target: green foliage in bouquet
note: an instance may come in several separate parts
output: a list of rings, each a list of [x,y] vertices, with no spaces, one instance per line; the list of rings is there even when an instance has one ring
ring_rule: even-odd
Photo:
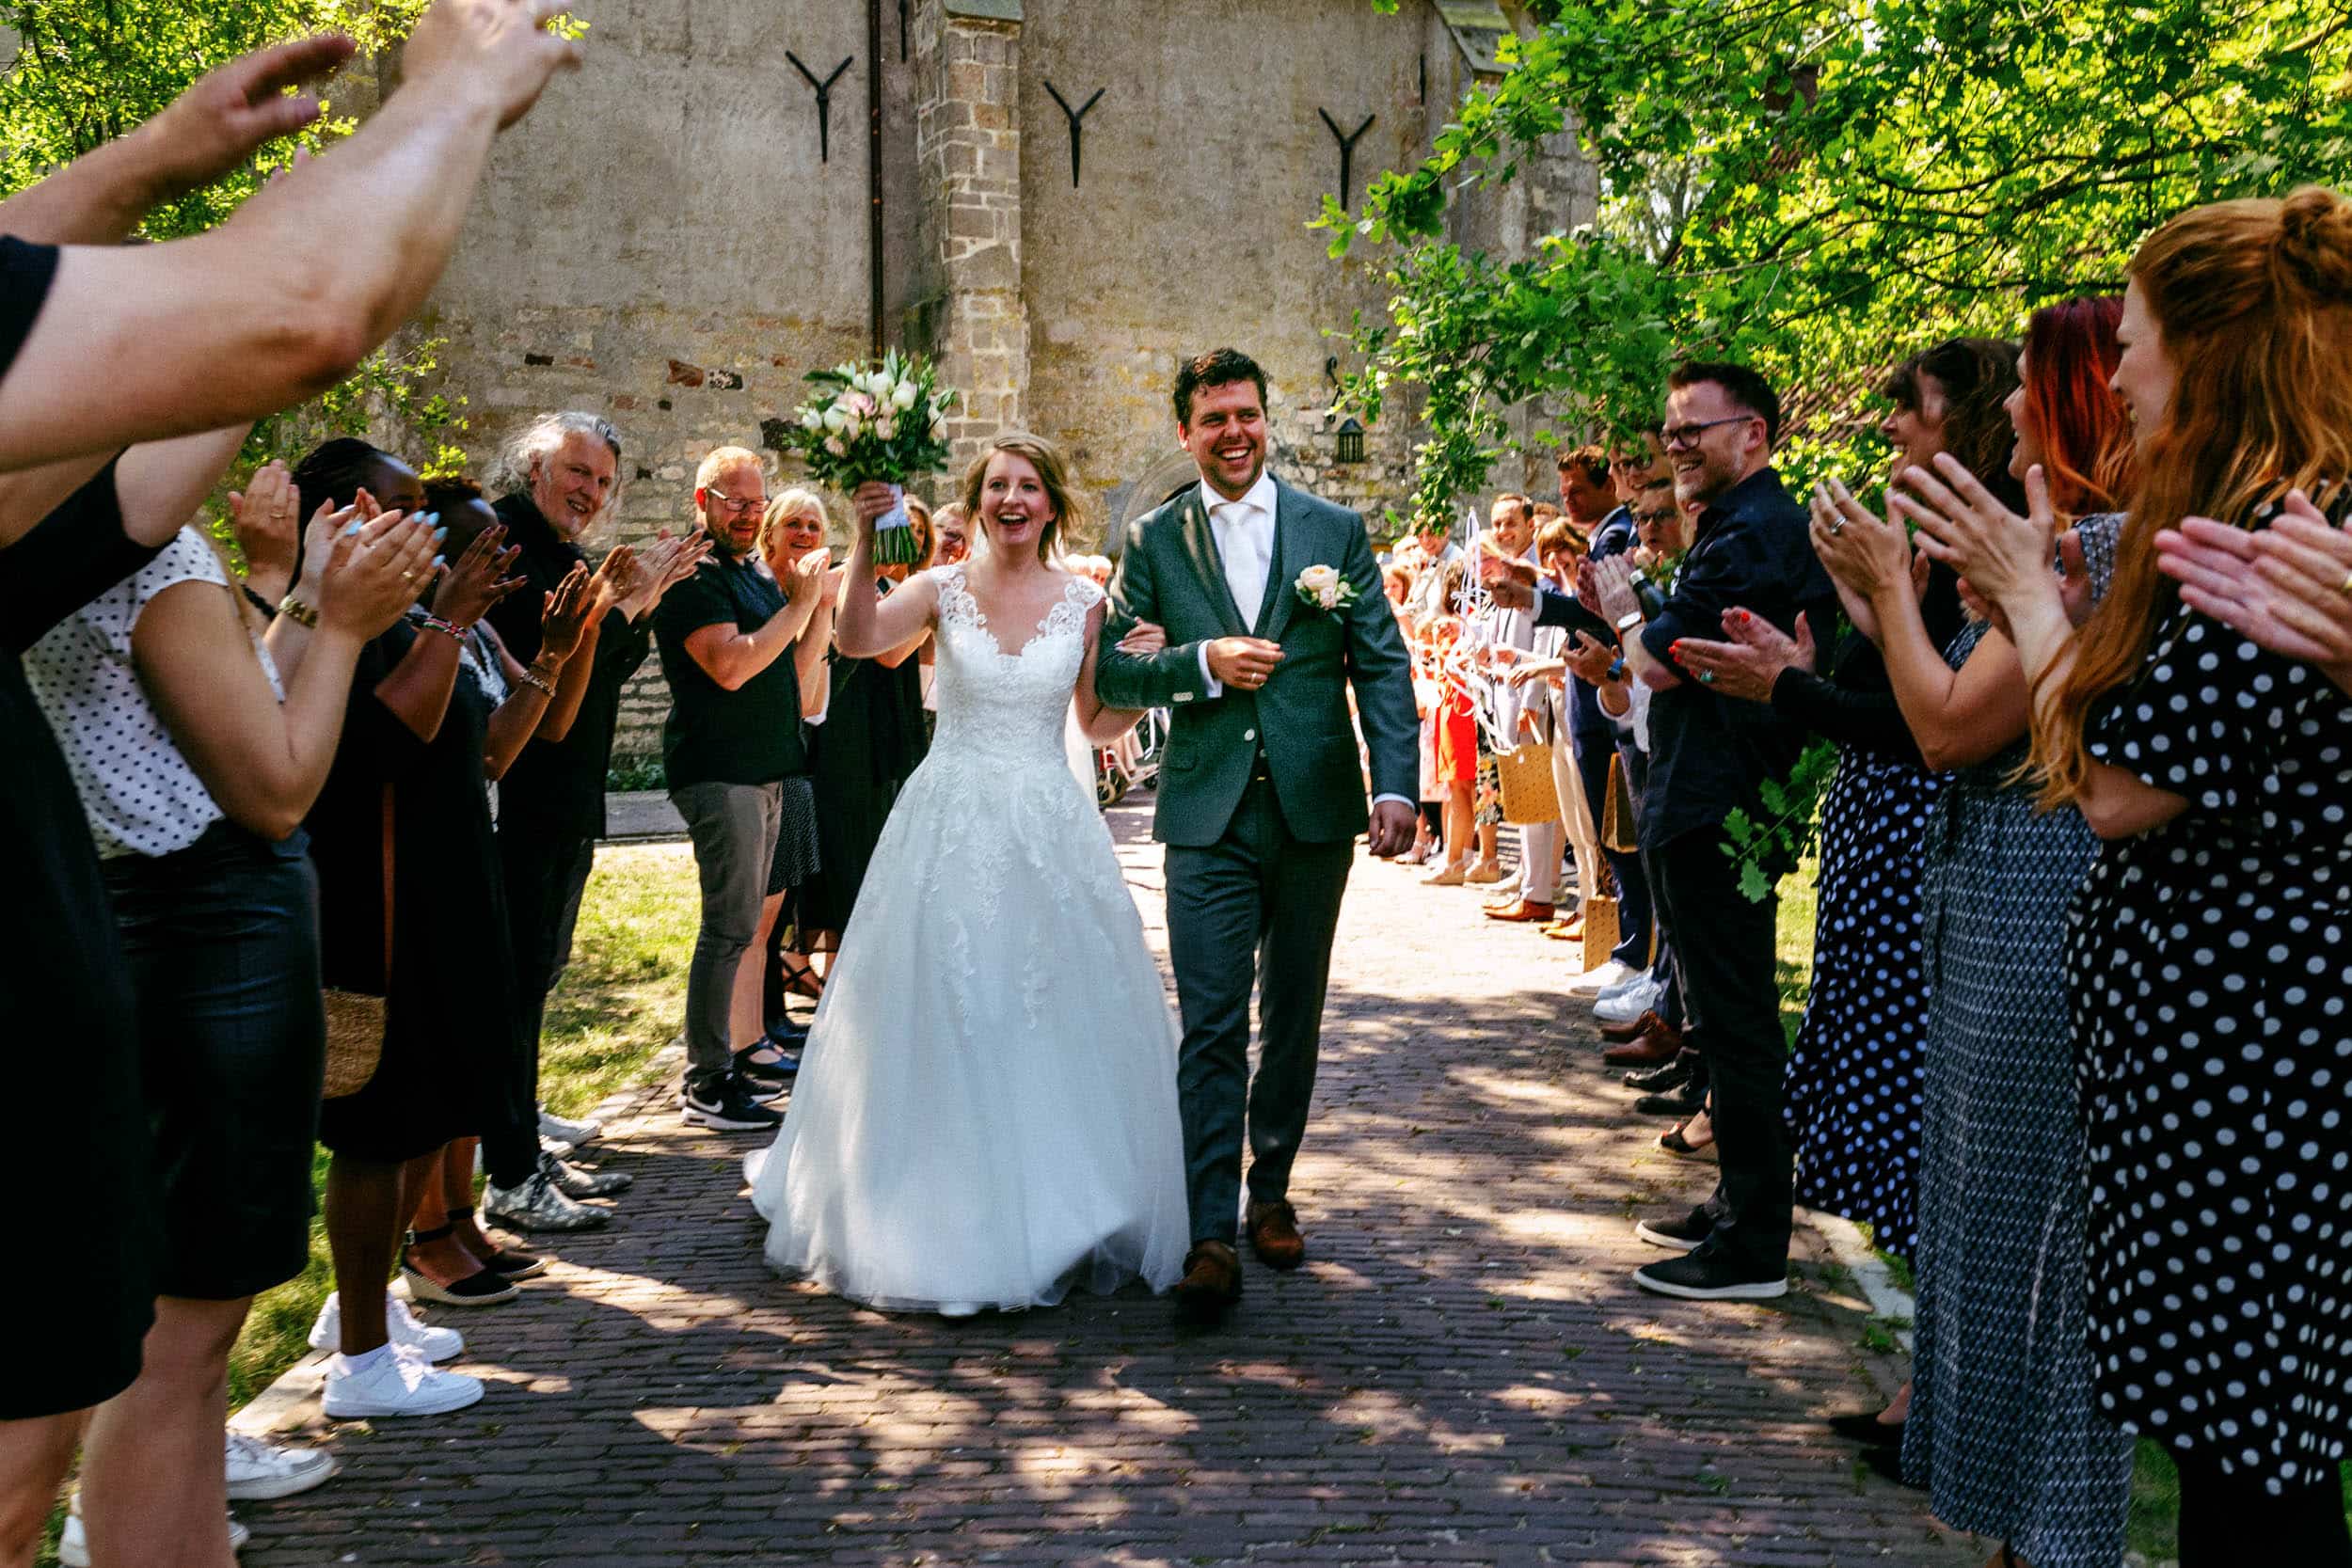
[[[798,410],[797,422],[787,432],[786,446],[803,458],[815,481],[844,495],[869,482],[902,487],[912,481],[945,469],[950,457],[946,418],[958,394],[938,386],[936,369],[925,358],[892,352],[877,363],[845,363],[806,376],[820,391]],[[874,547],[877,564],[914,564],[920,545],[903,506],[877,522]]]

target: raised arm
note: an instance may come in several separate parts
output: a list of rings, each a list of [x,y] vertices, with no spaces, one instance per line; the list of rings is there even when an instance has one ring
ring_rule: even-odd
[[[304,401],[341,380],[415,309],[446,263],[495,133],[528,110],[555,71],[577,62],[576,46],[541,29],[563,0],[439,0],[413,31],[403,56],[407,81],[351,139],[255,195],[228,224],[206,234],[146,247],[69,246],[60,252],[43,308],[0,388],[0,469],[19,468],[249,420]]]
[[[862,484],[854,498],[856,520],[842,592],[836,596],[834,644],[846,657],[872,658],[916,640],[933,623],[938,606],[937,582],[927,574],[913,576],[900,589],[884,597],[871,591],[875,568],[872,549],[874,522],[898,504],[886,485]],[[864,593],[848,585],[869,584]]]

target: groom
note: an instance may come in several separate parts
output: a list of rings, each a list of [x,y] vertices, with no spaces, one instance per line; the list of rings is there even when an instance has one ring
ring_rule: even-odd
[[[1181,367],[1173,398],[1179,436],[1202,479],[1130,528],[1098,650],[1097,689],[1106,706],[1172,709],[1172,727],[1160,775],[1154,833],[1165,846],[1169,937],[1184,1030],[1178,1067],[1192,1243],[1176,1293],[1180,1309],[1196,1321],[1217,1322],[1241,1293],[1235,1239],[1245,1129],[1252,1154],[1246,1224],[1252,1249],[1271,1268],[1295,1269],[1306,1254],[1287,1189],[1311,1100],[1331,942],[1358,834],[1367,832],[1375,855],[1400,854],[1413,842],[1419,732],[1408,659],[1359,515],[1278,483],[1267,471],[1266,376],[1254,360],[1222,348]],[[1300,574],[1328,567],[1355,590],[1354,604],[1327,610],[1301,599]],[[1118,643],[1137,619],[1165,626],[1168,646],[1157,655],[1125,655]],[[1376,797],[1369,815],[1346,698],[1353,684]],[[1248,1068],[1250,997],[1261,977],[1262,1063],[1253,1085]]]

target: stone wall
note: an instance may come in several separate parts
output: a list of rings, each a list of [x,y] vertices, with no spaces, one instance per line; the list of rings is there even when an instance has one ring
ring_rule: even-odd
[[[1494,70],[1493,41],[1513,24],[1489,0],[1424,0],[1387,18],[1356,0],[917,0],[882,7],[883,339],[933,353],[969,400],[953,431],[964,451],[1007,426],[1038,429],[1066,445],[1096,516],[1073,537],[1089,544],[1156,501],[1190,472],[1176,448],[1167,389],[1181,356],[1231,341],[1268,366],[1279,472],[1373,515],[1409,498],[1413,406],[1402,404],[1367,433],[1365,462],[1340,464],[1327,372],[1356,312],[1379,309],[1377,279],[1327,259],[1326,235],[1306,227],[1340,180],[1340,146],[1323,118],[1354,134],[1353,198],[1382,170],[1418,161],[1463,92]],[[484,460],[531,415],[582,406],[612,417],[628,444],[615,538],[688,525],[692,467],[716,444],[761,445],[803,397],[806,370],[865,354],[871,341],[866,8],[850,0],[604,0],[595,17],[589,71],[564,81],[499,147],[457,255],[413,333],[440,340],[448,388],[469,398],[468,446]],[[1591,214],[1590,175],[1566,149],[1528,183],[1463,203],[1458,237],[1510,252]],[[667,698],[651,665],[628,696],[622,751],[654,751]],[[789,55],[833,84],[829,157],[820,157],[816,95]],[[1068,119],[1096,93],[1074,186]]]

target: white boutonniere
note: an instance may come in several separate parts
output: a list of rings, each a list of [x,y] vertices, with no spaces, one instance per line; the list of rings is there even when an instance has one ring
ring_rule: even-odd
[[[1316,564],[1304,569],[1295,581],[1295,594],[1307,609],[1329,612],[1349,609],[1358,602],[1359,594],[1355,585],[1343,579],[1336,569],[1327,564]]]

